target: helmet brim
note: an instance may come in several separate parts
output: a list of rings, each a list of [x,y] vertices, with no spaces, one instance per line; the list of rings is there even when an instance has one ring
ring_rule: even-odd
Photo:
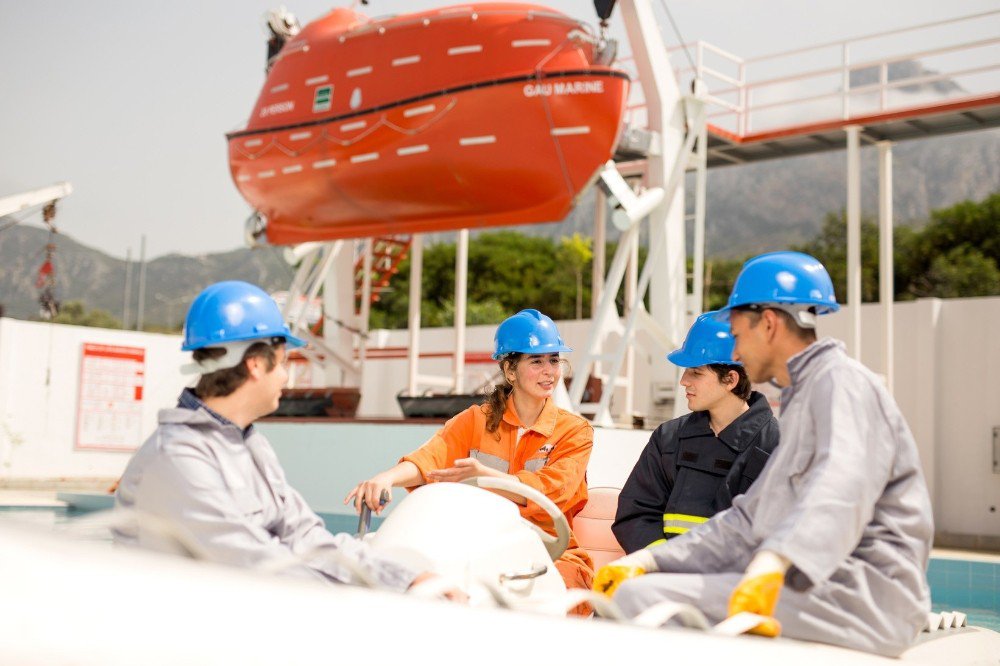
[[[305,346],[307,342],[293,335],[287,330],[283,332],[278,332],[273,335],[264,336],[256,335],[235,338],[231,340],[215,342],[191,344],[182,346],[182,351],[187,352],[205,348],[221,347],[230,342],[237,342],[249,340],[254,340],[267,341],[273,338],[283,338],[286,348],[291,349],[299,348]]]
[[[518,349],[511,349],[500,352],[496,352],[492,355],[492,359],[499,361],[504,357],[512,353],[519,353],[527,355],[542,355],[554,353],[571,353],[573,349],[565,345],[545,345],[526,350]]]
[[[704,356],[687,352],[682,349],[678,349],[667,355],[667,360],[679,367],[688,368],[700,367],[705,365],[720,364],[738,366],[743,364],[731,359],[724,360],[710,359],[706,360]]]
[[[292,335],[289,333],[284,336],[285,340],[285,346],[289,349],[293,349],[303,347],[307,344],[304,340]]]

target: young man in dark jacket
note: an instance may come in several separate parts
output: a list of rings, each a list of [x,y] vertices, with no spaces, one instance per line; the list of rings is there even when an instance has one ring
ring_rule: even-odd
[[[661,424],[652,435],[621,492],[613,532],[625,551],[630,552],[661,543],[687,531],[730,506],[734,497],[745,492],[760,473],[778,442],[778,425],[764,396],[751,390],[749,380],[742,366],[732,360],[733,340],[727,323],[717,321],[711,312],[696,319],[681,348],[668,355],[668,360],[685,369],[681,381],[691,413]]]

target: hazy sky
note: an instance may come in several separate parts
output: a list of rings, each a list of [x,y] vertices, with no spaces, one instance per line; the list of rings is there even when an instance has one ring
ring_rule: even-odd
[[[265,40],[261,18],[266,9],[277,5],[263,0],[29,0],[0,0],[0,163],[0,197],[64,180],[72,181],[75,192],[60,204],[58,226],[79,241],[123,258],[128,247],[137,255],[141,233],[147,235],[147,255],[153,257],[172,252],[199,254],[241,247],[243,222],[250,211],[230,180],[224,133],[243,124],[264,80]],[[747,57],[998,8],[998,0],[837,0],[830,2],[799,0],[672,0],[667,2],[685,40],[706,40],[741,56]],[[446,6],[454,2],[373,0],[365,11],[374,16]],[[340,4],[314,0],[284,0],[304,24]],[[592,3],[584,0],[553,0],[541,3],[596,24]],[[664,22],[663,36],[673,44],[675,35]],[[652,0],[659,13],[662,0]]]

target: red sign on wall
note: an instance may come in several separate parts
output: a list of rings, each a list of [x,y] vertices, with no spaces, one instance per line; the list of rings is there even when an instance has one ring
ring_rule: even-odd
[[[134,450],[141,443],[142,431],[142,402],[144,386],[145,349],[137,347],[84,343],[82,351],[77,428],[76,448],[91,449]]]

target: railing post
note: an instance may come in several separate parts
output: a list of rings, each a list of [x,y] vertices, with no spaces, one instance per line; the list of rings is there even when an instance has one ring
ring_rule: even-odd
[[[739,99],[738,134],[743,137],[748,131],[748,92],[746,86],[746,66],[744,62],[739,63]]]
[[[842,118],[846,120],[850,117],[850,68],[849,64],[850,54],[850,48],[848,43],[842,44]]]
[[[884,111],[887,107],[888,85],[888,63],[882,62],[880,68],[880,111]]]

